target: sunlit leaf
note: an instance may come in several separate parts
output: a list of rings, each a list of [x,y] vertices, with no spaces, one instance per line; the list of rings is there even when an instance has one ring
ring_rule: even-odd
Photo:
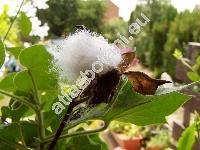
[[[17,73],[11,73],[7,75],[0,81],[0,89],[8,91],[13,91],[14,89],[14,84],[13,80],[16,74]]]
[[[192,150],[192,147],[195,141],[195,124],[193,124],[191,125],[183,131],[183,132],[180,139],[179,138],[177,149],[180,150]]]
[[[5,47],[2,41],[0,39],[0,69],[1,67],[4,63],[5,57]]]
[[[200,56],[198,56],[196,60],[196,62],[199,66],[200,64]]]
[[[21,31],[24,37],[25,35],[25,37],[29,36],[30,31],[31,33],[32,28],[32,24],[30,20],[23,11],[22,13],[21,11],[20,19],[20,23]]]
[[[42,67],[48,69],[50,68],[48,68],[51,62],[52,57],[49,52],[47,52],[46,48],[44,46],[40,45],[35,45],[30,47],[29,47],[22,50],[19,56],[19,59],[22,66],[23,64],[23,66],[28,68],[29,69],[37,68],[38,67]]]
[[[198,72],[193,72],[191,71],[187,73],[188,78],[192,81],[200,81],[200,74],[199,76]]]
[[[8,53],[12,55],[13,55],[17,60],[20,53],[23,48],[21,47],[7,47],[6,49]]]
[[[129,122],[138,125],[143,125],[166,123],[165,117],[169,115],[179,108],[182,104],[191,98],[192,97],[176,92],[174,92],[163,95],[155,96],[146,96],[132,91],[132,86],[128,81],[126,84],[119,93],[119,94],[113,107],[110,112],[106,114],[103,118],[105,120],[109,121],[114,120],[118,120],[124,122]]]

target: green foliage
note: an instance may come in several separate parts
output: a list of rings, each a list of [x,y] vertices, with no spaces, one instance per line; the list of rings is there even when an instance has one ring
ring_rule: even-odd
[[[173,56],[177,59],[181,59],[183,56],[182,52],[180,50],[176,49],[175,50]]]
[[[94,0],[86,0],[88,1],[77,0],[78,5],[77,12],[78,10],[78,15],[76,20],[76,24],[82,24],[86,26],[86,27],[92,31],[99,32],[103,31],[102,30],[103,19],[106,8],[106,3],[105,5],[104,1]]]
[[[14,89],[13,78],[15,77],[16,73],[11,73],[7,75],[1,80],[0,85],[0,89],[2,89],[8,91],[13,91]]]
[[[0,39],[0,69],[3,64],[5,59],[5,48],[4,44]]]
[[[20,53],[23,48],[21,47],[6,47],[7,52],[11,55],[15,57],[17,60]]]
[[[192,150],[192,147],[195,141],[195,124],[190,125],[188,128],[186,128],[182,134],[182,135],[178,142],[177,149],[180,150]]]
[[[186,58],[184,58],[182,52],[180,50],[176,49],[173,55],[174,55],[174,57],[182,62],[184,66],[185,65],[189,69],[191,70],[187,72],[187,74],[188,78],[192,81],[200,81],[199,68],[200,70],[200,56],[198,56],[194,65],[192,67],[189,63],[191,62]]]
[[[138,93],[136,93],[132,92],[132,87],[130,83],[127,83],[123,88],[117,98],[117,100],[114,105],[112,109],[109,113],[104,116],[104,119],[108,121],[111,120],[116,120],[124,122],[129,122],[138,125],[142,126],[152,124],[159,124],[164,123],[166,122],[165,117],[169,115],[179,108],[183,103],[187,101],[190,97],[180,93],[176,92],[172,92],[164,95],[152,96],[145,96]],[[176,101],[173,100],[176,99]]]
[[[0,15],[0,38],[2,38],[3,39],[6,34],[7,31],[11,23],[12,18],[8,16],[7,11],[8,13],[8,7],[9,6],[5,5],[4,4],[3,11]],[[13,44],[17,46],[21,45],[21,42],[19,34],[19,27],[18,23],[14,23],[11,29],[11,30],[8,35],[5,41],[6,42],[12,43]]]
[[[51,104],[55,101],[57,101],[58,93],[58,88],[57,86],[58,82],[56,73],[49,71],[52,61],[52,57],[46,50],[44,46],[40,45],[36,45],[23,49],[18,56],[18,60],[23,67],[23,70],[17,73],[13,73],[5,77],[0,83],[0,93],[6,94],[6,95],[11,97],[10,104],[1,108],[2,115],[2,119],[11,118],[13,122],[8,126],[9,130],[4,128],[0,129],[0,138],[7,142],[11,142],[10,147],[11,149],[14,144],[14,147],[24,147],[24,146],[36,148],[39,143],[38,143],[36,139],[41,139],[41,128],[44,130],[46,135],[52,135],[55,133],[60,121],[51,109]],[[137,125],[144,125],[165,123],[165,117],[172,113],[186,101],[191,97],[174,91],[170,93],[151,96],[146,96],[133,92],[131,84],[124,78],[122,86],[120,86],[118,91],[113,99],[115,102],[113,106],[109,104],[104,107],[95,107],[81,119],[87,118],[86,120],[94,119],[96,118],[104,120],[107,124],[113,120],[117,120],[125,122],[133,123]],[[71,139],[71,145],[76,149],[80,149],[80,144],[83,145],[82,149],[102,149],[102,144],[97,138],[93,137],[93,140],[86,136],[76,137]],[[20,120],[25,117],[31,116],[35,113],[37,117],[42,117],[42,125],[40,120],[34,120],[26,122],[27,126],[33,128],[33,134],[28,134],[30,129],[24,130],[22,125],[22,136],[24,139],[24,145],[20,144],[21,138],[18,134],[19,130],[16,126],[16,123],[23,124]],[[70,124],[78,123],[77,125],[83,121],[78,119],[69,123]],[[10,133],[9,131],[16,134],[16,136],[6,137],[6,134]],[[64,144],[59,144],[62,140],[56,145],[62,148]],[[39,130],[39,134],[35,134],[35,130]],[[14,95],[10,95],[6,92],[12,92]],[[99,115],[98,118],[95,113]],[[45,139],[49,137],[44,136]],[[42,115],[38,112],[42,112]]]
[[[187,74],[188,78],[192,81],[200,81],[200,76],[199,72],[200,66],[200,56],[198,56],[195,63],[192,67],[192,71],[189,71]]]
[[[154,132],[156,132],[156,135],[150,139],[151,140],[147,143],[147,147],[153,148],[154,147],[158,148],[159,147],[161,149],[167,149],[169,147],[170,139],[169,131],[168,130],[160,129]]]
[[[117,35],[117,33],[119,33],[123,36],[126,36],[127,35],[127,31],[128,27],[127,23],[121,19],[113,19],[109,21],[104,24],[102,28],[103,36],[108,39],[108,40],[112,42],[119,38]]]
[[[184,12],[177,15],[175,19],[171,24],[170,29],[168,34],[168,38],[165,44],[165,49],[166,53],[165,54],[166,58],[165,62],[165,66],[170,69],[170,73],[173,73],[174,69],[173,67],[171,69],[170,66],[175,66],[173,65],[175,62],[175,60],[173,59],[169,59],[171,58],[171,54],[174,50],[176,48],[180,49],[183,53],[184,55],[186,47],[186,46],[188,42],[193,41],[198,42],[200,41],[199,36],[198,36],[200,32],[199,28],[200,22],[198,18],[200,17],[200,15],[199,11],[193,11],[192,13],[188,11],[184,11]]]
[[[105,8],[104,2],[97,0],[90,0],[86,1],[78,0],[56,0],[58,1],[53,0],[49,0],[47,3],[49,6],[49,8],[44,10],[37,10],[37,14],[38,18],[43,22],[41,23],[48,23],[49,28],[50,26],[50,30],[49,32],[54,35],[59,36],[70,33],[72,31],[74,31],[75,25],[82,24],[84,25],[93,31],[100,31],[100,30],[102,23],[102,19],[104,14]]]
[[[32,27],[32,24],[30,20],[23,11],[22,13],[21,11],[20,22],[21,32],[26,38],[28,36],[31,31]]]
[[[141,19],[141,12],[145,14],[150,20],[150,22],[146,25],[148,26],[143,27],[141,33],[135,37],[134,46],[136,46],[138,50],[137,53],[143,64],[150,67],[152,70],[157,71],[156,75],[160,75],[163,71],[168,71],[169,69],[165,67],[164,60],[165,62],[166,56],[164,51],[165,49],[164,47],[168,37],[167,33],[169,32],[171,23],[177,15],[177,11],[167,0],[163,1],[159,0],[153,0],[151,1],[146,1],[146,4],[141,4],[136,6],[136,8],[131,14],[130,21],[129,19],[129,23],[130,25],[133,21],[134,23],[137,18]],[[170,59],[169,60],[173,59],[172,57],[166,59]],[[169,54],[168,51],[167,54]]]
[[[53,139],[61,120],[63,114],[57,117],[51,109],[52,103],[57,102],[60,91],[58,86],[59,82],[57,72],[53,71],[52,66],[53,58],[43,45],[34,45],[27,48],[15,47],[6,49],[8,53],[14,56],[21,65],[21,71],[16,73],[12,73],[4,77],[0,82],[0,93],[6,96],[10,97],[9,105],[1,108],[0,137],[0,149],[6,149],[10,150],[19,149],[46,149],[48,145]],[[100,149],[107,150],[107,148],[96,134],[106,128],[112,120],[116,120],[133,123],[137,125],[145,125],[162,123],[166,122],[165,117],[171,114],[191,97],[177,92],[175,90],[165,93],[164,92],[159,95],[145,96],[132,91],[132,87],[126,78],[121,80],[122,84],[119,85],[118,90],[114,93],[115,95],[109,104],[102,104],[84,109],[83,115],[79,117],[73,114],[66,127],[58,143],[56,148],[60,150],[68,148],[71,149]],[[73,26],[71,23],[78,23],[82,24],[86,19],[89,26],[94,24],[95,26],[100,27],[100,22],[103,12],[103,3],[99,1],[83,1],[61,0],[57,1],[51,0],[49,2],[49,9],[40,14],[45,18],[52,21],[50,27],[54,34],[60,35],[65,31],[69,32]],[[103,128],[92,130],[80,131],[76,130],[76,126],[94,119],[103,120],[105,124]],[[25,15],[21,14],[22,33],[27,36],[30,31],[30,26]],[[12,120],[10,123],[5,123],[8,118]],[[89,11],[90,13],[89,17],[84,18],[85,16]],[[77,106],[77,110],[82,109],[83,108]],[[96,19],[94,13],[98,14]],[[26,118],[29,121],[22,121]],[[0,58],[4,58],[3,54]],[[85,14],[83,16],[79,14]],[[66,5],[67,3],[71,5]]]
[[[48,69],[48,68],[51,63],[52,58],[50,54],[46,51],[45,47],[41,45],[36,45],[32,46],[28,48],[22,50],[19,56],[19,58],[20,64],[24,66],[29,69],[35,69],[39,67],[42,67]]]
[[[78,136],[80,137],[75,137],[71,139],[72,145],[68,147],[70,148],[68,149],[81,150],[86,150],[90,149],[95,150],[101,150],[101,145],[97,144],[90,139],[89,136]]]

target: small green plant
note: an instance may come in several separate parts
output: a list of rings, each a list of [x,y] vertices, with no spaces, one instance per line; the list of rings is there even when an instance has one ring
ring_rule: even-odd
[[[151,140],[147,143],[147,147],[164,149],[169,147],[170,139],[169,132],[170,131],[166,130],[159,129],[159,131],[156,131],[156,135],[150,139]]]
[[[110,130],[116,133],[125,135],[131,138],[136,137],[141,135],[140,131],[141,127],[136,126],[130,123],[125,123],[117,121],[112,121],[109,127]]]
[[[191,150],[196,140],[198,140],[199,143],[200,141],[199,137],[200,131],[200,117],[198,113],[196,113],[196,118],[192,124],[184,130],[179,140],[178,139],[178,143],[177,146],[178,150]]]
[[[190,69],[189,73],[188,71],[187,74],[188,78],[192,81],[200,81],[199,68],[200,70],[200,57],[199,55],[196,59],[196,61],[194,65],[189,64],[191,63],[189,59],[188,61],[188,59],[183,57],[182,52],[179,50],[177,48],[174,52],[174,57],[181,61],[186,67]]]
[[[195,115],[196,117],[193,123],[188,127],[184,130],[179,140],[178,139],[178,144],[177,146],[178,150],[191,150],[193,145],[197,138],[199,141],[199,131],[200,117],[197,111]],[[183,57],[182,52],[180,50],[176,49],[174,52],[174,57],[181,61],[186,67],[190,69],[189,73],[188,71],[187,74],[188,78],[192,81],[200,81],[199,68],[200,70],[200,56],[198,56],[194,65],[191,65],[189,60],[188,59]],[[193,90],[199,92],[199,87],[197,86],[196,89]]]

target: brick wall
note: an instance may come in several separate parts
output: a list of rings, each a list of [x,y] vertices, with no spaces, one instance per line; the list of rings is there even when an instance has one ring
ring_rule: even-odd
[[[106,12],[104,16],[104,20],[108,20],[116,18],[119,18],[119,8],[110,0],[106,0],[107,8]]]

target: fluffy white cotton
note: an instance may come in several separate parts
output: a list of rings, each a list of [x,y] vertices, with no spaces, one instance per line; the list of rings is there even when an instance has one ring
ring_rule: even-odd
[[[113,68],[117,67],[121,60],[121,55],[118,50],[116,46],[113,44],[109,44],[107,40],[103,37],[94,33],[84,30],[80,30],[82,31],[78,31],[73,34],[69,36],[64,40],[62,40],[50,46],[50,51],[54,53],[53,54],[55,58],[55,62],[56,66],[62,70],[61,75],[65,77],[70,81],[73,81],[77,79],[80,75],[80,71],[85,72],[85,70],[91,70],[92,68],[92,64],[98,60],[103,63],[103,71],[100,73],[104,73]]]

